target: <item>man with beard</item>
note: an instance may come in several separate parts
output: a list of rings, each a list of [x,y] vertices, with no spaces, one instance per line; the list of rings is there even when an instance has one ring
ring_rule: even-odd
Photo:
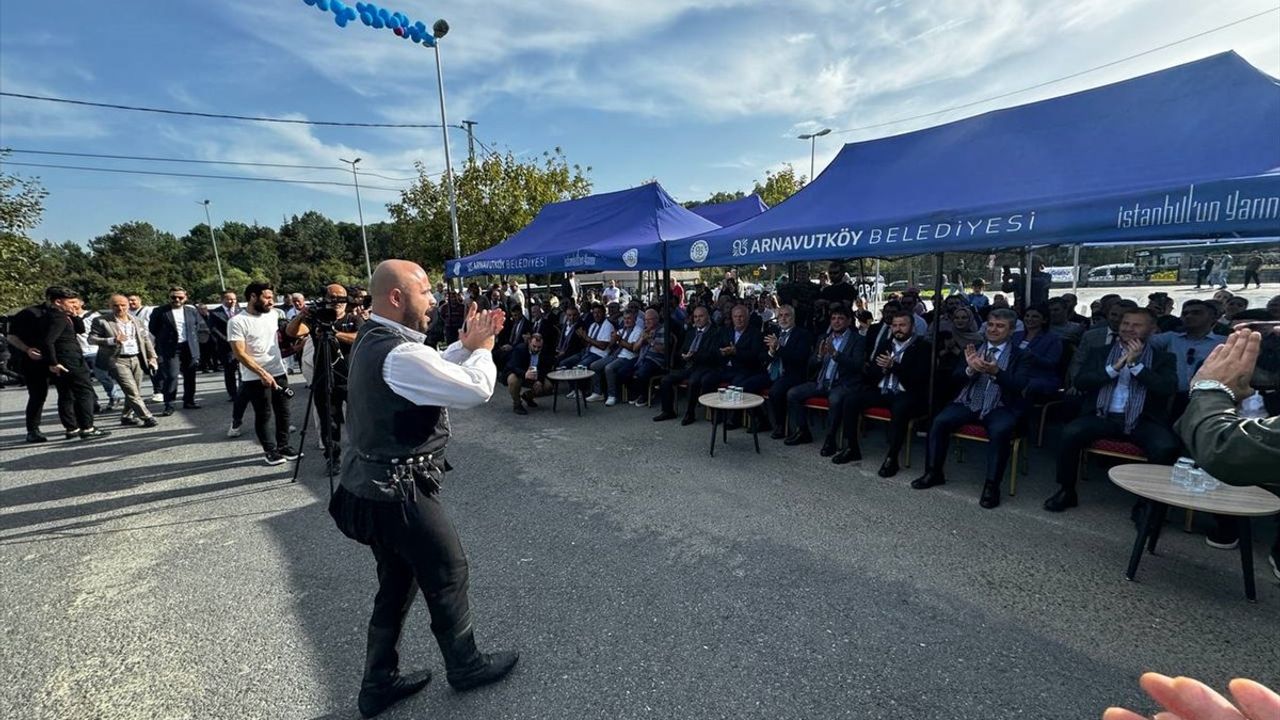
[[[232,318],[228,325],[228,338],[235,356],[245,371],[240,391],[240,398],[253,407],[255,415],[255,433],[264,450],[266,465],[278,465],[290,460],[297,460],[301,455],[288,445],[290,414],[288,402],[288,378],[277,337],[278,324],[274,306],[274,289],[267,283],[255,282],[246,286],[247,311]],[[268,432],[274,414],[274,433]]]
[[[486,654],[477,650],[468,596],[468,567],[460,540],[437,495],[449,465],[444,456],[451,433],[447,408],[471,408],[491,398],[498,373],[492,361],[493,342],[505,319],[500,309],[480,314],[472,301],[459,340],[442,353],[422,343],[434,301],[426,272],[413,261],[391,260],[381,262],[371,278],[372,313],[359,332],[350,360],[349,388],[351,424],[342,461],[341,483],[331,500],[329,511],[344,535],[371,547],[376,562],[379,585],[368,629],[365,670],[357,705],[363,717],[371,717],[425,687],[431,676],[427,670],[401,676],[397,648],[404,620],[420,587],[431,615],[431,629],[445,660],[448,682],[460,692],[498,681],[510,671],[520,657],[514,652]]]
[[[508,390],[513,403],[513,410],[516,415],[528,415],[524,405],[536,407],[535,397],[551,394],[554,385],[547,378],[547,373],[555,370],[555,358],[550,346],[545,344],[542,333],[536,332],[527,336],[527,341],[514,348],[506,367]]]
[[[156,308],[152,313],[148,323],[158,357],[164,404],[162,415],[168,416],[174,413],[173,405],[177,396],[179,375],[183,384],[183,408],[188,409],[198,409],[201,405],[195,400],[196,384],[196,371],[200,358],[198,331],[201,321],[196,309],[186,304],[187,292],[181,287],[172,287],[169,293],[170,306],[163,308]]]
[[[931,347],[927,341],[914,335],[914,319],[904,310],[892,315],[889,325],[891,333],[871,351],[871,361],[864,372],[864,387],[855,400],[846,405],[843,424],[846,447],[831,458],[833,463],[842,464],[861,460],[858,432],[859,417],[869,408],[884,408],[890,410],[889,445],[888,452],[878,472],[880,477],[893,477],[899,470],[899,452],[907,437],[908,423],[926,413],[928,405],[928,381],[931,359]]]

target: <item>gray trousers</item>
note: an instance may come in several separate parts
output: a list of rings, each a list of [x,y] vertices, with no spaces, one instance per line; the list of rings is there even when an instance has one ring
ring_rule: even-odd
[[[117,356],[114,360],[112,375],[123,392],[125,397],[122,417],[137,417],[144,420],[151,417],[151,413],[147,409],[140,390],[143,376],[140,356],[135,355],[128,357]]]

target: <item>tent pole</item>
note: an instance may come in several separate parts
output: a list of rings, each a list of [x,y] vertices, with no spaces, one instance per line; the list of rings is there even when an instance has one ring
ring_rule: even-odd
[[[935,396],[939,358],[937,351],[941,312],[939,306],[935,304],[934,311],[934,320],[931,335],[931,348],[932,360],[930,366],[928,401],[929,413],[933,413],[935,406]],[[935,274],[935,302],[940,298],[942,286],[942,276],[944,253],[938,253],[936,257]]]
[[[1080,244],[1076,244],[1073,248],[1073,267],[1072,290],[1073,295],[1077,295],[1079,273],[1080,271]],[[1072,313],[1076,312],[1076,308],[1072,307]]]
[[[1025,246],[1023,254],[1023,259],[1024,293],[1022,307],[1024,313],[1031,303],[1031,276],[1032,274],[1031,265],[1034,255],[1031,246]]]
[[[664,360],[667,372],[671,372],[673,356],[677,349],[674,345],[674,334],[672,324],[672,299],[670,291],[671,281],[671,272],[669,268],[666,243],[662,243],[662,287],[656,296],[662,298],[664,333]]]
[[[859,285],[865,289],[866,287],[865,258],[859,257]],[[863,300],[869,302],[869,298],[864,296]],[[867,293],[868,297],[870,294],[868,291]]]
[[[879,281],[881,270],[880,258],[876,258],[875,260],[873,272],[873,292],[877,309],[882,300],[881,293],[881,289]]]

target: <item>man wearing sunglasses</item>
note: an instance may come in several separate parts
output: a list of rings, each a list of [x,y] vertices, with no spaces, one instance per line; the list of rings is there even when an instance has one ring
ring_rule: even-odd
[[[164,402],[163,416],[172,416],[177,395],[179,375],[183,381],[183,408],[188,409],[198,409],[201,405],[195,400],[196,372],[200,358],[198,331],[203,322],[195,308],[186,304],[187,294],[184,288],[175,286],[169,290],[169,306],[157,307],[152,313],[148,325],[159,361],[159,371]]]
[[[1182,327],[1179,331],[1159,333],[1152,338],[1152,347],[1172,353],[1177,360],[1177,389],[1173,400],[1171,418],[1175,420],[1180,417],[1187,406],[1191,379],[1215,347],[1225,342],[1225,337],[1213,332],[1216,315],[1214,309],[1201,299],[1190,299],[1183,303],[1181,315]]]

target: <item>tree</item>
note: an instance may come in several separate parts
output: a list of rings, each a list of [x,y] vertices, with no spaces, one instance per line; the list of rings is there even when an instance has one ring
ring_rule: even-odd
[[[41,248],[28,237],[29,231],[39,224],[43,211],[43,202],[48,193],[36,178],[23,178],[0,171],[0,311],[8,311],[39,300],[42,292],[42,277],[38,270]],[[0,162],[8,153],[0,152]]]
[[[753,193],[758,194],[768,207],[773,207],[785,200],[806,185],[806,178],[802,175],[797,175],[791,164],[787,164],[778,172],[768,171],[763,183],[756,182],[753,189]]]
[[[490,154],[467,166],[455,176],[461,254],[465,256],[493,246],[525,226],[548,203],[584,197],[591,192],[591,181],[584,175],[591,169],[569,164],[559,147],[537,159],[519,160],[509,151],[505,154]],[[430,179],[419,164],[419,178],[413,186],[402,193],[400,200],[387,205],[395,226],[395,235],[387,255],[414,260],[430,270],[439,270],[453,255],[448,196],[444,182]]]
[[[112,226],[107,233],[99,236],[89,242],[90,265],[110,292],[137,293],[153,301],[165,296],[168,288],[174,284],[189,285],[189,269],[182,255],[179,241],[171,233],[160,232],[148,222],[134,221]],[[89,292],[89,288],[77,288],[84,292]]]
[[[740,190],[730,191],[718,191],[714,193],[705,201],[690,201],[683,203],[683,206],[689,209],[703,205],[717,204],[741,199],[746,197],[746,193]]]

